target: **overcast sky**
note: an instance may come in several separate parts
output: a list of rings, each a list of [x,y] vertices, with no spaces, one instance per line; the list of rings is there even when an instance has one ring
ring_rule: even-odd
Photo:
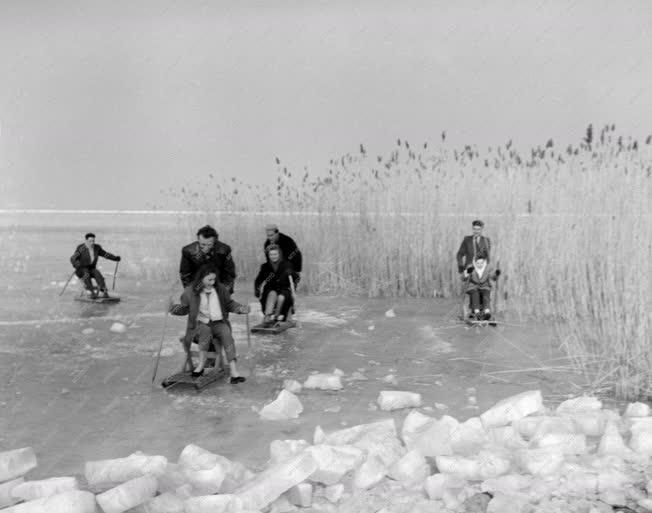
[[[497,144],[512,139],[523,148],[553,138],[559,144],[578,141],[588,124],[616,123],[620,131],[641,138],[652,132],[652,1],[551,0],[386,2],[374,1],[283,1],[249,2],[141,0],[72,1],[0,0],[0,208],[137,209],[162,204],[159,190],[191,184],[210,173],[255,181],[273,178],[275,155],[293,167],[321,171],[331,158],[357,149],[360,142],[375,154],[388,152],[398,136],[416,142],[437,142],[442,129],[448,131],[450,144]]]

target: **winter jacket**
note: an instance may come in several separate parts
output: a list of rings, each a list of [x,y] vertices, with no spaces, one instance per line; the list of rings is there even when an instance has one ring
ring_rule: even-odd
[[[208,253],[203,253],[200,249],[199,242],[196,241],[183,247],[179,271],[182,284],[185,287],[189,286],[192,282],[197,271],[205,264],[212,264],[215,268],[218,274],[218,281],[223,284],[232,292],[236,275],[236,271],[234,262],[232,258],[231,247],[228,245],[216,240],[214,245]]]
[[[287,235],[279,233],[277,242],[272,242],[268,239],[265,240],[264,246],[265,254],[267,249],[270,244],[276,244],[281,250],[283,259],[292,266],[293,271],[298,273],[302,272],[302,255],[297,245],[293,239]]]
[[[97,262],[99,256],[113,261],[118,261],[118,257],[106,251],[98,244],[94,244],[94,258],[91,260],[90,252],[86,244],[80,244],[76,249],[70,260],[73,267],[78,270],[82,268],[95,269]]]

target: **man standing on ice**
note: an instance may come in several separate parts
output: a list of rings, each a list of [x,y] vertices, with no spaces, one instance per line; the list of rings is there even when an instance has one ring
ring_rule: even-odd
[[[473,265],[478,255],[483,254],[488,264],[490,261],[491,242],[489,238],[482,235],[484,222],[480,220],[474,220],[472,223],[472,235],[465,236],[456,255],[459,273],[463,273],[466,268]]]
[[[98,269],[96,268],[98,257],[102,257],[117,262],[121,260],[121,256],[116,256],[104,250],[99,244],[95,244],[95,234],[88,232],[85,236],[85,243],[80,244],[76,249],[70,260],[75,269],[75,273],[83,282],[86,290],[90,291],[92,299],[96,299],[98,296],[92,284],[92,279],[95,279],[98,288],[104,298],[109,297],[104,278]]]
[[[227,289],[229,293],[233,293],[236,274],[235,266],[232,256],[230,246],[219,241],[217,232],[212,226],[206,225],[197,231],[197,241],[183,247],[179,271],[182,284],[185,289],[193,282],[197,272],[203,265],[210,264],[218,271],[218,279]]]
[[[266,234],[266,239],[264,243],[264,250],[268,263],[269,261],[268,247],[273,244],[280,248],[283,260],[291,265],[292,272],[292,277],[296,288],[301,278],[302,266],[302,255],[297,245],[293,239],[287,235],[280,232],[277,224],[269,224],[265,226]]]

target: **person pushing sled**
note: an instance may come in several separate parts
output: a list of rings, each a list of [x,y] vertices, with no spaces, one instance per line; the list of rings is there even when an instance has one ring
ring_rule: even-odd
[[[74,267],[76,276],[81,279],[92,300],[98,299],[98,289],[103,298],[108,300],[109,296],[105,281],[103,276],[97,268],[98,257],[102,257],[117,262],[121,262],[121,257],[112,254],[104,250],[101,245],[95,243],[95,234],[88,232],[85,236],[85,242],[79,245],[70,259],[72,266]],[[96,279],[97,289],[93,286],[92,279]]]

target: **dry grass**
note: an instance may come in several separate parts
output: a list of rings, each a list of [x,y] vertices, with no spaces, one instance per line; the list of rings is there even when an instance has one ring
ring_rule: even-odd
[[[472,219],[479,217],[486,221],[485,232],[494,242],[492,257],[504,271],[500,286],[501,305],[520,314],[554,319],[567,352],[597,387],[608,381],[620,396],[639,396],[649,389],[652,277],[652,191],[650,139],[640,146],[617,136],[612,127],[605,127],[597,138],[586,139],[577,147],[559,151],[550,144],[523,156],[510,147],[490,148],[481,155],[477,148],[450,149],[445,142],[433,149],[400,141],[388,155],[372,156],[363,151],[334,160],[322,177],[292,173],[279,162],[276,188],[249,185],[234,181],[218,185],[209,180],[197,190],[186,194],[189,208],[205,208],[206,215],[181,221],[188,231],[207,221],[217,226],[221,239],[233,246],[239,273],[251,279],[262,259],[263,225],[273,220],[298,241],[307,261],[304,284],[313,293],[361,294],[371,296],[451,297],[460,291],[454,256],[463,235],[469,233]],[[214,214],[215,209],[232,213]]]

